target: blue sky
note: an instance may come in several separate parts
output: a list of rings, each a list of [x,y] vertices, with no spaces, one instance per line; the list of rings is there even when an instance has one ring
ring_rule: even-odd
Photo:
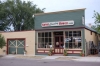
[[[38,6],[38,7],[42,9],[42,8],[46,8],[45,11],[45,12],[49,12],[60,11],[73,9],[86,8],[85,15],[86,18],[84,19],[86,19],[85,22],[87,26],[90,22],[91,23],[93,24],[94,23],[94,19],[92,18],[94,13],[94,10],[100,13],[100,9],[99,4],[100,4],[100,0],[23,0],[26,1],[31,1]]]

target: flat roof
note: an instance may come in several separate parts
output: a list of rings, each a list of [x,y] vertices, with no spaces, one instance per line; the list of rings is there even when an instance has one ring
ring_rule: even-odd
[[[71,12],[76,11],[85,10],[87,8],[80,8],[82,9],[77,9],[69,10],[59,11],[53,12],[41,13],[33,14],[35,15],[39,15],[50,14],[56,13],[67,12]]]

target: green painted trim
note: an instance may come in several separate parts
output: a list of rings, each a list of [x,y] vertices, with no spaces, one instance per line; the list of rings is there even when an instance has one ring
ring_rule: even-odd
[[[84,54],[85,52],[85,31],[86,30],[82,29],[82,48]]]
[[[84,10],[87,8],[82,8],[80,9],[75,9],[69,10],[59,11],[53,12],[43,13],[33,14],[36,16],[40,15],[51,14],[64,12],[72,12]]]
[[[82,31],[81,34],[82,34],[82,50],[85,51],[85,30],[84,29],[78,29],[78,30],[81,30]],[[35,45],[35,55],[41,55],[42,54],[42,55],[48,55],[46,53],[37,53],[37,45]],[[50,31],[37,31],[35,32],[35,39],[36,39],[36,43],[37,43],[37,34],[38,32],[53,32],[53,30]],[[56,30],[56,31],[67,31],[67,30]],[[74,56],[79,56],[79,54]],[[69,32],[70,30],[68,30]],[[77,30],[77,29],[76,29]],[[72,31],[72,30],[71,30]]]

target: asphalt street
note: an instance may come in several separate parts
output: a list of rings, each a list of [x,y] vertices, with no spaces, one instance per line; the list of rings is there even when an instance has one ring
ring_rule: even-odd
[[[49,60],[39,60],[25,59],[11,58],[0,58],[0,66],[100,66],[100,63],[98,62],[83,62],[69,61],[63,61]]]

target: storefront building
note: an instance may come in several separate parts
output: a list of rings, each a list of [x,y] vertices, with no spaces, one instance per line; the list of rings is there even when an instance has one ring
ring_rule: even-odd
[[[54,50],[53,51],[53,55],[58,54],[62,55],[63,54],[65,49],[67,50],[67,54],[70,56],[76,56],[80,55],[81,52],[85,54],[85,55],[89,55],[91,41],[95,46],[98,46],[98,37],[97,32],[89,27],[85,26],[85,8],[84,8],[82,9],[69,10],[56,12],[46,13],[35,14],[35,18],[34,16],[35,22],[35,30],[26,31],[10,32],[0,32],[5,38],[6,44],[7,45],[3,47],[5,48],[0,49],[0,55],[5,53],[6,54],[13,54],[14,51],[16,53],[14,54],[19,54],[23,55],[25,50],[27,55],[47,55],[50,49]]]
[[[36,51],[36,55],[47,55],[47,54],[49,51],[51,47],[53,51],[53,54],[63,54],[64,49],[68,49],[67,50],[68,55],[78,55],[82,52],[81,51],[85,54],[86,54],[86,41],[88,42],[90,41],[98,42],[93,39],[90,40],[87,34],[89,34],[91,38],[91,36],[90,32],[91,33],[92,31],[95,35],[97,33],[93,30],[92,30],[85,26],[85,8],[81,9],[69,10],[56,12],[46,13],[35,14],[35,28],[36,34],[35,32],[36,39],[35,37],[36,42],[35,40],[36,45],[35,47]],[[97,36],[92,36],[93,38]]]

